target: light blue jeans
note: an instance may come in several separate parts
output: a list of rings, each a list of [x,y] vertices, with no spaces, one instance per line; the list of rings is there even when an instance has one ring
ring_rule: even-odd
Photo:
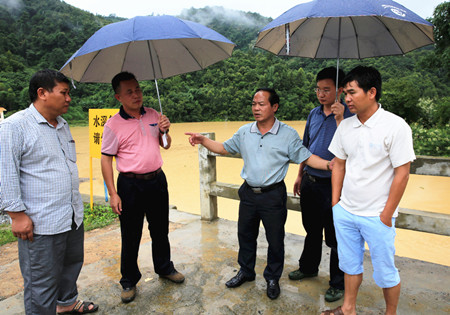
[[[400,284],[400,278],[398,270],[395,266],[394,258],[395,254],[395,249],[394,242],[396,233],[395,230],[395,218],[392,218],[392,227],[386,226],[381,220],[379,216],[371,217],[357,216],[347,211],[338,204],[333,207],[333,216],[338,246],[339,266],[341,270],[350,275],[357,275],[363,273],[363,260],[365,248],[363,243],[367,242],[369,248],[374,270],[373,275],[376,284],[382,288],[390,288]]]

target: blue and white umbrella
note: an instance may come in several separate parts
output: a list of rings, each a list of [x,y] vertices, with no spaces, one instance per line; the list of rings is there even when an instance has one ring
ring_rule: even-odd
[[[421,47],[434,43],[433,30],[432,24],[398,3],[390,0],[316,0],[297,5],[284,13],[265,26],[259,33],[255,46],[281,56],[296,56],[312,58],[337,58],[339,68],[339,58],[354,58],[358,59],[391,55],[400,55]]]
[[[88,39],[82,47],[76,52],[71,57],[60,70],[63,74],[80,82],[98,82],[109,83],[116,74],[122,71],[132,72],[138,80],[150,80],[166,78],[179,74],[186,73],[203,69],[217,62],[230,57],[235,46],[230,40],[204,25],[166,15],[164,16],[141,16],[104,26]]]
[[[363,58],[404,54],[415,49],[434,43],[433,32],[433,25],[405,7],[391,0],[316,0],[295,6],[265,26],[260,32],[255,45],[278,55],[284,55],[314,58]]]
[[[162,110],[157,79],[166,78],[180,74],[201,70],[215,63],[230,57],[235,46],[230,40],[213,30],[200,24],[170,16],[166,15],[163,16],[141,16],[104,26],[89,38],[79,50],[75,52],[60,70],[65,75],[80,82],[97,82],[110,83],[115,74],[125,71],[133,73],[138,80],[154,80],[156,87],[161,114]]]

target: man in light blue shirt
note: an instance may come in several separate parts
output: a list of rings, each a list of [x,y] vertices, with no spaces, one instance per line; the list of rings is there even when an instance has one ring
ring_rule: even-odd
[[[276,119],[275,115],[279,106],[279,97],[273,89],[265,88],[257,90],[253,98],[252,107],[255,122],[243,126],[228,140],[223,143],[218,142],[196,133],[188,133],[190,145],[201,144],[211,151],[222,155],[239,153],[245,162],[241,174],[244,181],[239,190],[240,201],[238,225],[238,233],[239,247],[238,262],[241,270],[225,284],[228,288],[237,287],[247,281],[253,281],[255,277],[255,270],[257,238],[261,220],[266,230],[266,236],[268,243],[267,265],[264,272],[264,277],[267,282],[267,296],[272,299],[276,299],[280,294],[279,279],[283,271],[284,259],[284,227],[287,216],[286,200],[287,196],[284,180],[290,161],[300,164],[303,160],[308,165],[318,169],[330,170],[330,162],[310,153],[303,145],[298,133],[292,128]]]
[[[76,161],[75,144],[66,121],[59,116],[67,112],[71,99],[69,95],[69,81],[64,75],[53,70],[42,70],[34,74],[30,81],[29,93],[32,104],[28,108],[9,117],[0,124],[0,209],[7,212],[12,220],[12,233],[18,238],[19,260],[24,283],[24,302],[26,314],[49,314],[62,313],[70,311],[95,312],[99,307],[93,303],[77,300],[78,295],[76,282],[83,263],[83,245],[84,239],[83,216],[83,205],[79,191],[79,182]]]

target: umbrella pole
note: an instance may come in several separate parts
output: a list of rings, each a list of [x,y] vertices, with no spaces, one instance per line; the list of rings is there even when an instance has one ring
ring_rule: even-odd
[[[285,28],[286,36],[286,54],[289,55],[290,53],[290,31],[289,24],[290,23],[286,24]]]
[[[158,99],[160,108],[160,112],[162,116],[163,114],[162,107],[160,97],[159,90],[157,82],[157,80],[155,77],[155,84],[157,92]],[[162,136],[163,143],[163,147],[166,147],[167,145],[167,140],[166,131]]]
[[[157,92],[158,100],[159,102],[161,116],[163,114],[161,102],[160,97],[158,86],[156,77],[155,80],[155,84]]]
[[[341,26],[341,18],[339,18],[338,36],[338,40],[337,62],[336,83],[335,81],[336,92],[335,101],[336,102],[338,102],[338,92],[339,86],[338,82],[339,78],[339,67],[340,49],[340,44]]]

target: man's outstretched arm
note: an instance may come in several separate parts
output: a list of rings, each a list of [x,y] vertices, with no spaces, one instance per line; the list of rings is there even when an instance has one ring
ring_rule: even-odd
[[[195,144],[200,144],[204,146],[209,150],[217,154],[226,155],[230,153],[225,150],[223,143],[216,141],[210,139],[198,133],[192,133],[188,132],[184,134],[189,136],[189,143],[193,146],[197,145]]]

